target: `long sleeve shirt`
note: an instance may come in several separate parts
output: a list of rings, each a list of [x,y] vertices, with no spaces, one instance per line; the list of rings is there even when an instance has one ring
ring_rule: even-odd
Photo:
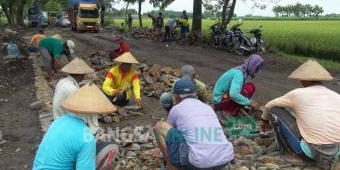
[[[216,83],[213,92],[212,104],[218,104],[221,100],[224,94],[228,93],[231,99],[236,102],[242,105],[249,105],[251,104],[251,100],[247,98],[240,93],[244,84],[244,76],[242,71],[237,69],[230,69],[221,76]]]
[[[102,88],[105,94],[109,96],[113,96],[116,92],[121,90],[125,90],[126,94],[126,99],[130,99],[131,98],[132,90],[133,92],[136,100],[141,98],[140,93],[140,84],[137,71],[135,69],[131,68],[128,72],[123,75],[123,73],[121,69],[120,70],[120,65],[117,66],[113,67],[108,73],[104,82]]]
[[[80,88],[78,83],[77,82],[73,77],[69,76],[59,81],[56,86],[53,98],[53,115],[54,119],[56,119],[64,114],[65,114],[66,110],[63,109],[61,105],[64,100]]]
[[[299,130],[302,136],[307,143],[318,144],[329,144],[336,143],[340,142],[340,95],[333,91],[323,86],[319,85],[315,85],[309,87],[303,88],[299,88],[289,92],[283,96],[275,99],[269,102],[265,105],[265,109],[262,118],[268,120],[270,116],[270,109],[274,107],[282,107],[291,109],[295,114],[296,119]]]

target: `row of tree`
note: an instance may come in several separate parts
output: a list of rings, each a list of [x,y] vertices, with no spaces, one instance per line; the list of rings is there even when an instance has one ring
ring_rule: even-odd
[[[279,6],[281,5],[274,6],[272,10],[275,14],[276,17],[314,17],[317,19],[321,13],[322,14],[324,12],[323,8],[317,5],[312,6],[311,4],[305,4],[297,3],[293,5]]]
[[[220,16],[223,23],[228,24],[231,20],[234,15],[234,10],[237,2],[241,2],[234,0],[192,0],[193,4],[193,8],[192,19],[192,31],[201,33],[202,23],[202,7],[204,7],[209,14]],[[24,8],[30,7],[33,0],[0,0],[1,7],[5,14],[8,20],[9,24],[14,25],[24,25],[23,17],[24,15]],[[294,5],[282,6],[277,6],[273,8],[274,13],[278,16],[295,16],[299,17],[304,16],[313,16],[317,17],[323,12],[322,8],[318,6],[304,5],[298,3]],[[129,10],[129,6],[133,4],[138,4],[138,9],[139,23],[140,27],[143,27],[142,16],[142,3],[147,0],[97,0],[98,4],[101,14],[101,24],[104,25],[105,17],[107,13],[114,12],[121,14],[122,10],[115,10],[113,7],[116,2],[120,1],[126,3],[125,10],[125,17]],[[66,7],[68,0],[34,0],[40,3],[44,7],[49,9],[47,10],[58,11],[62,10]],[[154,9],[159,9],[152,12],[162,11],[175,0],[148,0],[149,3],[153,5]],[[262,4],[274,3],[279,0],[241,0],[244,2],[252,3],[253,7],[261,9],[265,9],[267,6]],[[176,15],[172,17],[177,17],[180,15],[178,14],[171,13]]]

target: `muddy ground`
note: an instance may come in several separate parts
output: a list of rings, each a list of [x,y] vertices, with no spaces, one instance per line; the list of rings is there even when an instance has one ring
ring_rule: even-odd
[[[41,139],[40,126],[38,120],[38,112],[30,110],[29,104],[37,100],[34,95],[34,75],[31,65],[31,61],[27,59],[22,62],[19,66],[15,65],[4,65],[2,59],[0,65],[0,131],[3,139],[8,141],[0,146],[0,169],[30,169],[32,164],[36,149]],[[175,68],[179,68],[185,64],[189,64],[195,67],[200,80],[211,85],[228,69],[242,63],[246,56],[237,56],[233,54],[213,49],[205,45],[199,46],[173,46],[166,48],[164,43],[147,40],[139,40],[127,38],[132,54],[140,61],[150,64],[158,64]],[[266,62],[265,66],[254,80],[257,88],[254,99],[264,104],[270,100],[300,86],[297,82],[286,79],[291,71],[298,67],[299,63],[285,60],[271,53],[262,55]],[[107,55],[110,49],[119,45],[113,43],[112,38],[113,33],[109,32],[93,33],[74,33],[66,29],[47,29],[46,34],[51,35],[58,33],[62,35],[65,39],[73,39],[76,43],[76,53],[78,57],[86,58],[97,51],[104,51]],[[110,124],[105,126],[114,128],[118,126],[149,125],[158,120],[150,118],[154,115],[165,117],[165,113],[159,105],[157,99],[144,96],[143,99],[144,109],[142,112],[146,115],[126,118],[119,123]],[[331,73],[338,79],[331,83],[325,84],[330,88],[340,93],[339,72],[335,70]],[[29,36],[33,35],[33,30],[26,30],[25,34]]]

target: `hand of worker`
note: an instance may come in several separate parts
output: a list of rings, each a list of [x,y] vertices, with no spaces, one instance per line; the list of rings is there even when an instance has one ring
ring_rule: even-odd
[[[271,130],[271,126],[269,122],[269,120],[265,120],[261,118],[259,121],[260,131],[260,132],[264,133],[270,131]]]
[[[119,98],[122,94],[120,90],[116,90],[116,91],[113,96]]]
[[[53,67],[56,69],[60,69],[61,67],[61,63],[59,59],[55,59],[53,63],[55,65]]]
[[[138,107],[142,108],[143,107],[142,104],[141,98],[137,98],[136,100],[135,98],[135,103]]]
[[[251,102],[250,106],[255,109],[258,109],[262,106],[260,104],[254,101],[251,101]]]

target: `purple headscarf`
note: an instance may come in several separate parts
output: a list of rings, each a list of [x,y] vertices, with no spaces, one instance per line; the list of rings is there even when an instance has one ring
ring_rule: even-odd
[[[260,56],[256,54],[251,54],[244,62],[244,63],[238,66],[234,67],[236,69],[240,69],[244,74],[246,79],[249,75],[249,77],[254,78],[256,73],[260,67],[262,67],[264,63],[264,61],[261,56]]]

